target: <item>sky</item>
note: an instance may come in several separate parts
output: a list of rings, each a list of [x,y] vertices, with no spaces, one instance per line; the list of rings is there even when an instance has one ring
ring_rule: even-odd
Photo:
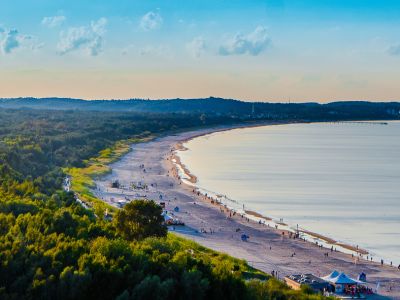
[[[155,0],[0,0],[0,97],[70,97],[88,99],[119,99],[140,98],[149,99],[219,97],[256,101],[293,102],[353,100],[389,101],[400,100],[400,1],[386,0]]]

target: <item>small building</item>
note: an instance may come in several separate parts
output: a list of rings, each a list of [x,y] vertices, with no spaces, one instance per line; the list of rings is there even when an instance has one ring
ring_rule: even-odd
[[[299,275],[295,275],[285,276],[284,280],[288,286],[295,290],[300,290],[302,286],[308,286],[315,291],[320,292],[321,292],[330,288],[330,284],[326,281],[312,274],[297,274]]]

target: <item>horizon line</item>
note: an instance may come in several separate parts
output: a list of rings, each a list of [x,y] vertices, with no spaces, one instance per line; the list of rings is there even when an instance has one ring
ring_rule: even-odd
[[[181,100],[185,101],[196,100],[207,100],[214,99],[230,101],[234,101],[252,103],[260,103],[283,104],[308,104],[312,103],[319,104],[326,104],[342,102],[351,102],[384,103],[400,103],[400,99],[398,100],[379,100],[357,99],[334,99],[325,101],[323,100],[319,101],[315,100],[305,101],[297,101],[289,100],[286,102],[280,101],[262,100],[240,99],[219,97],[213,96],[204,97],[188,98],[182,98],[178,97],[174,98],[114,98],[101,98],[103,99],[94,98],[90,99],[86,98],[64,97],[60,96],[36,97],[32,96],[21,96],[19,97],[0,97],[0,101],[5,100],[31,99],[40,100],[50,99],[71,100],[85,101],[89,102],[104,101],[167,101]]]

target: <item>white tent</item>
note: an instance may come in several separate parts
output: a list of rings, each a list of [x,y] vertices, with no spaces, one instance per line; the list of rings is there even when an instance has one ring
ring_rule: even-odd
[[[328,281],[334,284],[340,284],[344,285],[349,284],[347,285],[357,284],[360,282],[355,280],[349,277],[344,273],[340,273],[338,276],[329,280]]]
[[[166,222],[172,220],[174,219],[170,216],[166,214],[164,214],[164,221]]]
[[[330,282],[331,280],[335,278],[339,275],[341,274],[337,271],[335,270],[333,271],[328,275],[320,278],[322,278],[322,279]]]
[[[164,218],[165,223],[166,222],[170,220],[174,220],[172,219],[174,218],[169,215],[168,214],[166,211],[162,211],[164,212],[161,214]]]

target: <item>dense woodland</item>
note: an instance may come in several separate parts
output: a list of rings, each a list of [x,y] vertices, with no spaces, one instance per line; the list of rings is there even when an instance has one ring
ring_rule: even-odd
[[[355,120],[377,120],[400,119],[400,102],[386,102],[347,101],[327,103],[325,104],[317,103],[279,103],[257,102],[247,102],[230,99],[226,99],[210,97],[203,99],[184,99],[148,100],[139,99],[123,100],[105,100],[87,101],[79,99],[59,98],[30,98],[0,99],[0,107],[9,108],[28,108],[62,110],[78,110],[128,112],[165,113],[206,114],[209,116],[223,116],[235,119],[245,120],[250,119],[285,120],[316,121]]]
[[[62,191],[63,168],[84,166],[86,160],[119,140],[158,134],[193,127],[221,124],[231,122],[231,118],[194,114],[150,114],[79,111],[51,111],[22,109],[18,110],[0,109],[0,299],[319,299],[307,291],[297,292],[290,290],[280,282],[252,269],[244,262],[204,248],[196,244],[168,234],[158,218],[160,210],[154,203],[141,203],[118,212],[113,220],[106,220],[92,211],[85,209],[76,202],[73,194]],[[140,218],[134,218],[144,211],[153,218],[151,226],[141,227],[139,231],[132,231],[130,225],[133,219],[140,223]]]

